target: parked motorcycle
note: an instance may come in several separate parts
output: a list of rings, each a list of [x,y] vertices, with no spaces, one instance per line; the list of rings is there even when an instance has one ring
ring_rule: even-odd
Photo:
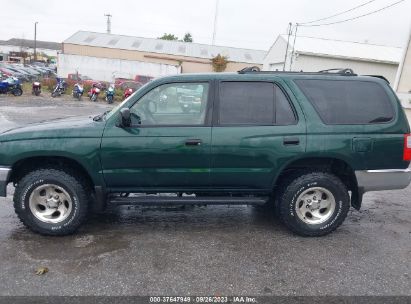
[[[22,89],[20,81],[15,77],[10,77],[0,82],[0,94],[6,94],[10,93],[14,95],[15,96],[21,96],[23,92]]]
[[[36,81],[32,83],[32,94],[36,96],[39,96],[41,93],[41,83],[37,81]]]
[[[115,93],[114,85],[110,85],[108,89],[106,91],[106,100],[110,105],[113,102]]]
[[[53,98],[59,96],[60,96],[65,93],[66,89],[66,84],[64,80],[59,78],[57,78],[57,83],[51,95]]]
[[[130,96],[133,94],[133,89],[131,88],[127,88],[124,93],[124,99],[128,98]]]
[[[76,83],[73,88],[73,92],[72,93],[73,97],[79,100],[80,101],[84,92],[84,89],[82,85],[78,83]]]
[[[100,89],[98,88],[96,84],[93,84],[93,85],[89,92],[88,91],[88,95],[90,99],[90,101],[96,102],[99,94],[100,93]]]

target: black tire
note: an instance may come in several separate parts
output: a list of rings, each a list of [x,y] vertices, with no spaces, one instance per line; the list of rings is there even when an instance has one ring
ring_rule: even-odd
[[[39,96],[41,92],[38,90],[36,90],[35,93],[36,96]]]
[[[15,89],[14,89],[12,93],[13,93],[14,96],[20,96],[24,93],[23,92],[21,88],[17,88]]]
[[[57,95],[57,93],[56,92],[52,92],[51,95],[51,97],[55,98]]]
[[[330,233],[336,229],[344,222],[350,207],[350,198],[346,187],[339,178],[332,174],[324,172],[313,172],[309,173],[305,173],[284,185],[279,194],[278,201],[278,212],[282,222],[288,228],[295,233],[301,236],[323,236]],[[297,204],[301,205],[302,201],[298,201],[299,195],[311,188],[316,187],[323,188],[331,193],[335,202],[335,208],[328,219],[323,222],[316,224],[304,222],[297,214]]]
[[[59,169],[49,168],[47,169],[39,169],[31,172],[24,176],[18,183],[13,197],[15,211],[23,224],[31,230],[44,235],[59,236],[68,235],[74,233],[86,219],[88,209],[89,199],[87,183],[78,175]],[[47,223],[37,218],[30,209],[29,202],[31,194],[38,186],[49,184],[56,185],[64,189],[68,194],[72,203],[72,207],[68,217],[58,223]]]
[[[113,95],[112,97],[111,95],[107,97],[107,100],[110,105],[113,101]]]

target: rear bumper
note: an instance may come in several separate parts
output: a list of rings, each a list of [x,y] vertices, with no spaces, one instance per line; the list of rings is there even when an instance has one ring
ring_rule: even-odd
[[[370,191],[390,190],[407,188],[411,181],[411,171],[408,167],[408,169],[396,169],[376,170],[372,170],[354,171],[357,179],[358,187],[363,193]]]
[[[0,197],[6,197],[6,190],[9,179],[11,172],[11,168],[9,167],[0,167]]]

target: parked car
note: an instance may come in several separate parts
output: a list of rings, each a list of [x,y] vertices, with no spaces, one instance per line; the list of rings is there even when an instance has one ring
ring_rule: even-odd
[[[124,81],[118,86],[123,90],[125,90],[129,88],[135,91],[142,87],[143,85],[144,84],[134,81]]]
[[[146,205],[191,204],[237,204],[271,205],[274,212],[291,231],[301,236],[323,236],[333,231],[342,224],[350,208],[360,209],[364,192],[370,191],[402,189],[410,184],[411,137],[409,124],[399,100],[387,82],[380,78],[369,76],[358,76],[351,71],[309,73],[261,72],[246,69],[238,73],[186,74],[160,78],[149,83],[111,111],[92,118],[72,118],[15,128],[0,134],[0,196],[6,196],[7,183],[15,184],[14,207],[19,218],[31,230],[46,235],[65,235],[73,233],[86,220],[89,210],[104,210],[107,204],[142,204]],[[181,108],[176,97],[183,90],[187,96],[199,96],[200,106],[186,113]],[[157,109],[156,103],[167,95],[168,104],[165,109]]]
[[[122,83],[128,81],[133,81],[133,79],[121,78],[115,78],[114,84],[115,86],[115,88],[119,88]]]
[[[134,79],[134,81],[138,82],[142,84],[145,84],[153,80],[154,78],[150,76],[140,75],[136,75]]]
[[[94,86],[95,86],[101,90],[105,90],[107,87],[107,83],[102,81],[94,80],[88,76],[74,73],[75,74],[68,74],[67,81],[68,84],[73,85],[76,83],[82,83],[83,85]]]
[[[16,70],[11,70],[2,66],[0,66],[0,71],[4,74],[9,77],[15,77],[21,81],[27,81],[30,79],[23,74],[19,72],[14,71]]]

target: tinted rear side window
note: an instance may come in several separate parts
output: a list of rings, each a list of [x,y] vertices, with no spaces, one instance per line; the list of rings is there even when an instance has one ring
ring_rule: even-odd
[[[277,124],[284,125],[296,123],[296,118],[287,98],[278,86],[272,83],[266,82],[222,82],[220,86],[219,123],[223,125],[270,125]]]
[[[380,84],[365,81],[325,80],[295,80],[295,82],[312,104],[325,124],[361,124],[384,123],[392,120],[394,116],[393,108],[388,96]]]

